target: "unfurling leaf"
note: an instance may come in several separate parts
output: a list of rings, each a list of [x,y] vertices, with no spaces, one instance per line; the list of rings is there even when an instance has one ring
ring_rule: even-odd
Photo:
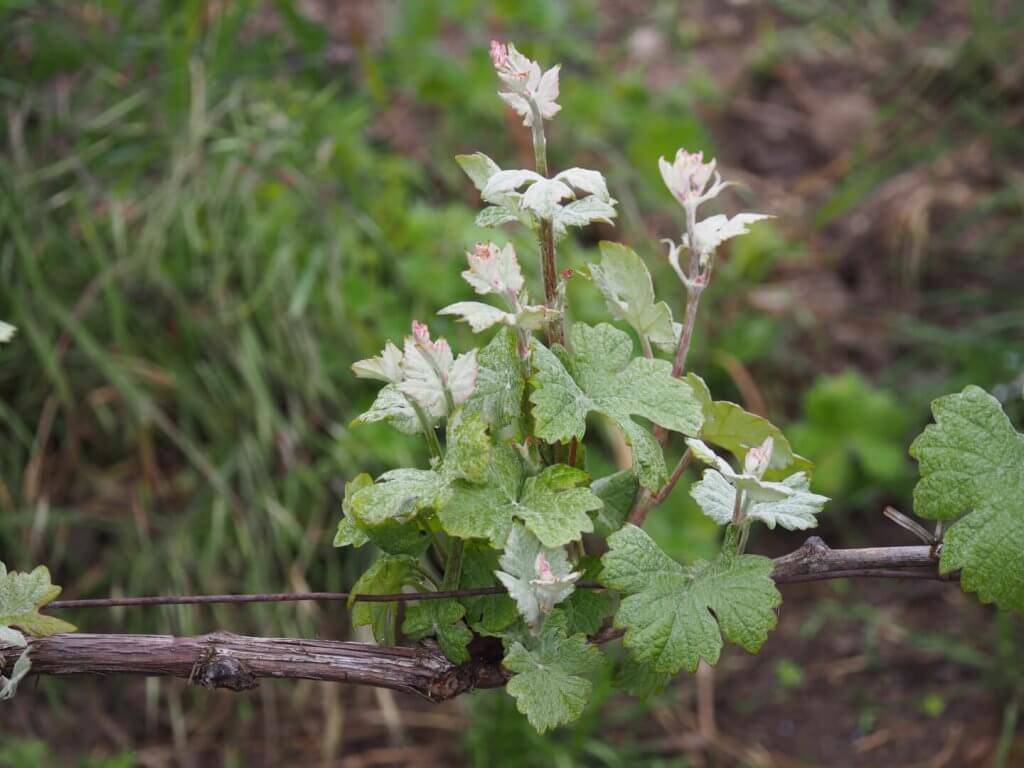
[[[580,716],[590,696],[592,684],[588,678],[600,669],[603,661],[600,651],[588,641],[583,633],[568,635],[567,618],[558,611],[546,617],[541,633],[528,647],[518,641],[512,644],[503,662],[504,667],[517,674],[507,683],[507,690],[516,700],[518,709],[540,733],[575,720]]]
[[[696,223],[692,247],[699,254],[712,254],[722,242],[737,236],[748,233],[747,225],[755,222],[773,217],[768,215],[749,213],[742,213],[730,218],[723,214],[718,214]],[[684,234],[681,241],[684,247],[691,247],[689,235]]]
[[[509,534],[499,564],[502,570],[494,572],[496,576],[506,588],[526,622],[532,627],[536,626],[542,615],[550,613],[554,606],[566,599],[573,593],[575,583],[582,574],[573,570],[564,549],[560,547],[543,547],[541,542],[521,525],[515,525]]]
[[[592,412],[602,413],[619,426],[633,450],[634,465],[642,486],[654,490],[661,487],[667,473],[661,448],[646,428],[635,422],[633,416],[643,417],[668,429],[692,435],[699,431],[702,419],[701,410],[688,384],[671,376],[671,363],[658,359],[633,358],[633,345],[628,335],[608,324],[593,326],[577,323],[572,329],[572,344],[575,355],[569,370],[553,352],[535,341],[531,343],[535,388],[531,394],[536,434],[550,443],[584,437],[587,415]]]
[[[462,404],[471,395],[475,385],[478,368],[475,349],[454,358],[446,339],[431,340],[426,326],[413,322],[413,335],[406,338],[402,363],[403,378],[397,386],[401,392],[416,402],[426,412],[432,423],[449,414],[449,403],[455,406]]]
[[[464,416],[479,415],[492,430],[493,435],[509,427],[516,428],[520,419],[525,381],[518,356],[515,332],[509,328],[502,328],[478,354],[479,368],[475,390],[463,407]]]
[[[0,320],[0,343],[8,343],[14,338],[17,328],[10,324]]]
[[[492,62],[499,77],[510,90],[498,93],[499,97],[515,110],[523,119],[524,126],[531,127],[534,121],[534,111],[530,104],[532,100],[542,120],[549,120],[562,109],[556,102],[559,95],[559,64],[542,73],[539,64],[518,52],[513,44],[505,45],[492,40],[491,49]]]
[[[1024,436],[1015,430],[997,400],[977,386],[969,386],[960,393],[942,397],[931,403],[935,421],[910,446],[910,455],[919,462],[921,478],[914,490],[914,510],[919,516],[951,524],[945,531],[939,567],[944,574],[960,569],[962,589],[976,592],[981,602],[994,602],[1003,608],[1024,612]]]
[[[789,530],[803,530],[817,526],[817,515],[828,501],[828,497],[813,493],[809,490],[809,480],[804,473],[796,473],[781,483],[794,491],[791,495],[778,500],[754,502],[746,511],[746,518],[762,521],[771,529],[778,525]],[[736,502],[736,488],[717,470],[710,469],[704,472],[703,479],[691,486],[690,493],[706,515],[719,524],[726,525],[731,522]]]
[[[687,444],[690,450],[698,460],[711,466],[731,485],[744,492],[745,498],[753,502],[776,501],[793,495],[793,489],[783,483],[762,480],[757,474],[745,472],[736,472],[726,460],[719,456],[700,440],[693,438],[687,438]]]
[[[615,626],[627,630],[622,641],[638,661],[648,665],[654,672],[674,673],[683,668],[694,672],[701,658],[712,664],[717,662],[722,646],[722,636],[752,652],[758,651],[777,622],[775,610],[782,601],[771,576],[774,567],[772,559],[754,555],[738,555],[726,549],[713,561],[698,561],[686,568],[668,557],[644,531],[628,523],[621,530],[609,537],[609,551],[602,559],[601,583],[625,593],[614,619]]]

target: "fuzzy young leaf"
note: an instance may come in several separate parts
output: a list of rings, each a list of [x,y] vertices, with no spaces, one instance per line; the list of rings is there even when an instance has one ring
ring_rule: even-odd
[[[521,202],[522,207],[533,212],[542,219],[552,219],[559,207],[559,203],[565,199],[572,198],[574,193],[570,187],[564,183],[555,179],[544,179],[532,183],[523,195]]]
[[[718,446],[735,455],[740,462],[744,461],[748,450],[763,443],[766,438],[773,438],[774,446],[770,464],[763,478],[770,481],[781,480],[796,472],[803,472],[811,476],[813,469],[812,462],[794,452],[790,443],[780,429],[762,417],[748,412],[738,405],[728,401],[714,401],[707,386],[702,378],[691,372],[685,377],[702,407],[704,420],[700,432],[700,439]]]
[[[477,152],[470,155],[461,154],[455,156],[455,160],[470,179],[478,190],[483,191],[491,177],[501,170],[497,163],[484,153]]]
[[[507,690],[516,700],[518,709],[540,733],[575,720],[580,716],[590,696],[592,684],[588,678],[599,670],[603,662],[600,651],[588,641],[585,634],[568,635],[566,618],[557,612],[548,616],[538,638],[529,648],[518,642],[512,644],[503,662],[504,667],[517,674],[507,683]]]
[[[403,354],[392,342],[388,341],[381,355],[354,363],[351,367],[357,378],[373,379],[393,384],[397,383],[402,379],[401,365]]]
[[[503,205],[489,205],[480,211],[477,215],[474,222],[476,226],[484,228],[492,228],[506,223],[515,222],[529,223],[524,221],[518,209]]]
[[[601,264],[589,264],[589,270],[595,284],[601,292],[612,315],[629,323],[640,337],[649,339],[651,343],[662,347],[674,345],[676,341],[671,310],[665,302],[656,303],[652,280],[645,263],[634,251],[618,243],[604,241],[600,242]]]
[[[0,561],[0,627],[15,627],[32,636],[44,637],[56,634],[76,631],[75,627],[69,623],[55,617],[38,613],[41,608],[55,599],[61,593],[61,587],[51,584],[49,570],[44,566],[37,566],[31,573],[8,572],[4,563]]]
[[[554,607],[573,593],[575,583],[582,573],[574,572],[564,549],[560,547],[549,548],[542,546],[541,542],[521,525],[515,525],[509,534],[499,564],[503,570],[494,573],[506,588],[528,625],[535,626],[543,614],[549,614]]]
[[[748,472],[736,472],[726,460],[719,456],[700,440],[693,438],[687,438],[686,442],[690,450],[699,461],[710,465],[730,484],[744,492],[746,498],[754,502],[776,501],[792,496],[795,491],[783,483],[764,481],[756,474]]]
[[[13,339],[16,333],[17,329],[16,327],[3,321],[0,321],[0,343],[8,343]]]
[[[479,415],[495,432],[509,426],[517,424],[520,418],[525,382],[518,357],[515,333],[511,328],[503,328],[495,336],[479,353],[479,368],[475,390],[463,408],[464,416]]]
[[[603,175],[597,171],[577,167],[573,167],[556,174],[554,179],[564,183],[575,189],[583,192],[600,200],[607,202],[611,199]]]
[[[935,421],[912,443],[909,454],[919,462],[921,478],[914,490],[914,509],[921,517],[952,523],[945,533],[939,564],[943,574],[960,569],[962,589],[976,592],[982,602],[994,602],[1003,608],[1024,612],[1024,436],[1015,430],[996,399],[977,386],[969,386],[960,393],[938,398],[931,404]]]
[[[431,341],[422,325],[423,331],[423,337],[410,336],[406,338],[402,364],[403,378],[397,386],[400,392],[419,404],[433,422],[447,415],[449,397],[455,406],[462,404],[472,393],[476,380],[478,368],[475,349],[454,358],[446,339]],[[419,325],[414,322],[414,329]]]
[[[729,239],[749,232],[747,225],[755,222],[773,217],[768,215],[749,213],[742,213],[730,218],[722,214],[713,215],[701,221],[697,222],[694,237],[694,250],[700,254],[708,254],[714,252],[721,243]],[[684,234],[682,240],[684,246],[689,247],[689,236]]]
[[[623,641],[638,661],[649,665],[654,672],[674,673],[683,668],[694,672],[701,658],[712,664],[717,662],[722,646],[722,636],[752,652],[758,651],[777,622],[775,610],[782,601],[772,579],[773,563],[769,558],[723,551],[714,561],[698,561],[686,568],[668,557],[644,531],[628,523],[620,531],[608,538],[610,550],[602,559],[602,583],[625,594],[615,615],[615,626],[626,630]]]
[[[772,530],[777,524],[788,530],[805,530],[817,526],[817,516],[830,498],[810,492],[808,477],[803,473],[795,473],[781,483],[793,491],[792,495],[773,501],[764,501],[753,503],[747,511],[747,518],[762,521]],[[735,506],[736,490],[722,474],[715,470],[708,469],[704,474],[703,479],[690,487],[690,494],[706,515],[720,525],[726,525],[731,522]]]
[[[411,638],[418,640],[430,636],[435,637],[441,650],[452,663],[460,664],[470,661],[470,656],[467,647],[472,638],[472,632],[461,622],[466,610],[457,600],[439,600],[435,599],[413,603],[407,607],[402,632]]]
[[[457,302],[439,310],[438,315],[455,315],[468,324],[476,334],[499,324],[531,331],[540,330],[555,312],[540,305],[529,305],[521,307],[518,312],[507,312],[493,306],[479,302]]]
[[[407,397],[399,391],[397,386],[388,384],[380,390],[374,402],[368,410],[353,420],[352,426],[380,422],[385,422],[390,424],[399,431],[405,434],[418,434],[421,430],[421,424],[412,405]]]
[[[556,237],[563,237],[569,226],[583,227],[596,222],[610,224],[617,215],[613,204],[592,195],[584,197],[561,206],[556,210],[553,221],[553,229]]]
[[[461,479],[473,482],[481,482],[486,479],[491,458],[492,445],[487,432],[487,425],[478,414],[468,414],[463,410],[456,413],[448,423],[446,441],[446,453],[444,461],[444,471],[446,476],[453,479]]]
[[[694,435],[701,427],[701,410],[688,384],[671,376],[671,366],[667,361],[632,357],[633,345],[628,335],[608,324],[593,326],[578,323],[573,326],[572,341],[575,353],[571,373],[554,353],[534,340],[531,345],[535,370],[531,398],[537,436],[551,443],[584,437],[587,415],[592,412],[602,413],[617,424],[632,447],[634,464],[642,486],[654,490],[662,486],[667,472],[661,448],[646,428],[633,421],[633,415],[645,418],[668,429]]]

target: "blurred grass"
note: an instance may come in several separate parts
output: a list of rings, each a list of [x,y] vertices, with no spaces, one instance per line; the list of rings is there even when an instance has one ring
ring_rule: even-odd
[[[772,418],[799,420],[807,453],[832,465],[847,508],[869,508],[879,496],[906,501],[908,475],[847,466],[853,453],[892,455],[925,419],[928,398],[971,381],[998,390],[1017,417],[1022,380],[1019,261],[1024,234],[1020,115],[1008,106],[1021,92],[1020,73],[1011,67],[1021,10],[965,1],[951,36],[927,31],[936,3],[769,3],[755,7],[743,78],[728,87],[697,61],[696,45],[717,27],[671,2],[653,2],[637,16],[592,0],[350,4],[267,2],[0,2],[5,41],[0,54],[0,317],[19,326],[17,342],[0,349],[0,553],[12,568],[47,562],[70,594],[88,595],[339,589],[351,584],[364,562],[329,548],[345,478],[424,460],[419,445],[381,427],[347,428],[373,392],[352,379],[348,365],[403,334],[411,317],[430,320],[460,348],[474,343],[469,332],[432,313],[466,292],[457,275],[466,246],[490,235],[472,226],[477,198],[450,157],[482,149],[506,167],[530,163],[525,134],[498,103],[485,43],[494,35],[520,41],[541,61],[563,61],[562,112],[550,128],[553,165],[599,167],[621,204],[619,226],[566,243],[559,257],[581,267],[599,236],[626,240],[646,257],[678,316],[683,308],[656,241],[679,229],[654,161],[681,146],[716,153],[714,125],[744,88],[756,93],[808,56],[859,56],[857,45],[890,54],[872,72],[881,116],[850,148],[849,163],[804,218],[763,225],[724,260],[708,298],[692,360],[720,398],[765,400]],[[800,305],[787,314],[756,311],[745,299],[755,285],[806,271],[846,274],[855,268],[900,287],[885,343],[896,349],[891,366],[865,372],[872,380],[825,379],[802,400],[815,378],[857,364]],[[900,174],[919,173],[924,184],[945,184],[935,165],[980,144],[993,174],[956,216],[933,217],[919,254],[912,239],[889,242],[867,268],[830,251],[833,231],[862,208],[872,217],[871,196]],[[193,632],[219,627],[263,633],[343,632],[345,617],[311,607],[263,606],[78,615],[82,628]],[[688,559],[707,553],[716,535],[682,492],[652,522],[653,533],[675,555]],[[502,714],[473,730],[467,748],[475,763],[491,764],[510,741],[530,739]],[[599,719],[588,719],[559,760],[615,765],[640,757],[601,755]],[[634,53],[653,28],[682,68],[666,77]],[[594,291],[577,281],[571,288],[578,318],[593,321],[604,311]],[[854,409],[864,397],[881,406],[876,420],[829,418],[835,409]],[[481,711],[507,712],[508,702],[481,698]],[[593,450],[594,468],[610,460]],[[777,200],[751,201],[769,211]]]

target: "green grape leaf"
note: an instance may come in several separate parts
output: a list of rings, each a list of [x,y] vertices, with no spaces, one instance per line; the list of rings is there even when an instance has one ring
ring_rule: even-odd
[[[525,381],[518,355],[515,332],[510,328],[502,328],[478,354],[479,367],[475,390],[463,407],[464,417],[478,415],[495,431],[512,426],[517,432],[521,414]]]
[[[359,491],[374,484],[372,479],[367,473],[362,473],[355,478],[345,484],[345,493],[342,506],[343,516],[339,522],[333,546],[338,547],[350,546],[356,548],[364,546],[370,539],[352,516],[351,509],[353,496]]]
[[[402,522],[412,520],[420,510],[440,507],[450,494],[449,481],[440,473],[428,470],[406,468],[385,472],[376,483],[360,490],[353,496],[350,510],[353,518],[366,529],[391,520]]]
[[[773,561],[766,557],[736,554],[726,549],[713,561],[700,560],[686,568],[668,557],[645,532],[629,523],[608,539],[610,550],[602,559],[602,583],[625,594],[615,615],[614,626],[626,630],[623,642],[639,662],[649,665],[654,672],[673,674],[683,668],[695,672],[701,657],[711,665],[717,662],[722,646],[722,636],[752,652],[758,651],[777,622],[775,610],[782,601],[772,579]]]
[[[804,530],[818,526],[817,515],[828,501],[828,497],[810,492],[807,475],[801,472],[784,479],[781,483],[793,491],[792,495],[776,500],[754,502],[747,511],[747,517],[764,523],[772,530],[777,524],[788,530]],[[736,490],[719,471],[708,469],[700,481],[690,486],[690,494],[705,514],[721,526],[731,523],[736,499]]]
[[[664,690],[673,677],[671,673],[654,671],[650,665],[637,661],[631,654],[626,653],[615,679],[617,684],[635,697],[645,701],[655,694]]]
[[[574,571],[563,547],[544,548],[539,540],[521,525],[515,525],[510,532],[499,564],[502,570],[495,573],[514,601],[519,611],[529,626],[535,627],[542,615],[550,613],[555,606],[570,596],[581,573]]]
[[[466,609],[466,621],[474,630],[481,634],[494,635],[503,631],[517,619],[518,615],[514,600],[507,594],[466,598],[461,600]],[[498,567],[498,552],[485,544],[471,541],[466,543],[464,553],[463,566],[460,581],[460,588],[467,589],[497,586],[498,582],[494,574]]]
[[[960,569],[962,589],[975,592],[983,603],[994,602],[1003,608],[1024,612],[1024,436],[1015,430],[997,400],[977,386],[969,386],[960,393],[941,397],[931,404],[935,420],[911,445],[909,454],[919,462],[921,478],[914,490],[914,511],[921,517],[953,523],[944,534],[940,565],[943,574]]]
[[[593,532],[593,523],[588,513],[603,507],[603,502],[586,487],[589,477],[585,472],[562,464],[546,467],[539,475],[525,479],[515,515],[524,521],[527,527],[545,547],[557,547],[582,538],[582,532]]]
[[[581,538],[582,533],[593,531],[593,524],[587,512],[600,508],[602,502],[585,487],[578,487],[589,479],[585,472],[563,465],[548,466],[537,476],[525,478],[521,459],[512,447],[502,446],[493,450],[486,485],[457,481],[453,483],[451,496],[437,512],[445,532],[463,538],[480,538],[489,540],[495,548],[503,548],[514,519],[521,519],[546,547],[556,547]]]
[[[383,556],[373,563],[362,575],[350,591],[348,602],[354,626],[371,626],[376,640],[381,643],[394,644],[394,629],[399,604],[395,602],[360,602],[355,599],[358,594],[398,594],[404,586],[421,586],[421,580],[417,568],[417,560],[414,556]]]
[[[600,651],[588,642],[584,633],[568,635],[566,618],[557,612],[547,617],[539,635],[529,648],[517,641],[512,644],[503,662],[504,667],[517,674],[507,683],[507,690],[516,700],[518,709],[540,733],[575,720],[581,715],[592,691],[592,684],[588,677],[599,670],[603,662]]]
[[[641,338],[646,338],[659,347],[673,347],[676,341],[671,310],[665,302],[656,302],[651,276],[643,260],[631,249],[618,243],[602,240],[599,245],[602,259],[600,264],[590,264],[589,269],[592,279],[604,297],[609,310],[615,318],[626,321]]]
[[[620,471],[594,481],[591,485],[591,492],[603,501],[603,506],[594,513],[595,533],[605,538],[620,528],[626,519],[635,499],[639,484],[635,473],[630,469]]]
[[[432,599],[410,604],[407,608],[401,631],[411,638],[417,640],[430,636],[435,637],[441,650],[452,663],[460,664],[470,661],[470,656],[467,647],[472,638],[472,634],[462,621],[466,609],[456,600]]]
[[[690,385],[703,410],[703,425],[700,431],[701,439],[725,449],[736,456],[741,464],[751,448],[761,445],[770,436],[774,442],[772,457],[764,478],[769,481],[780,480],[796,472],[803,472],[811,477],[814,466],[811,461],[795,453],[790,443],[780,429],[762,417],[748,412],[738,405],[727,401],[714,401],[705,382],[694,373],[690,373],[684,378]]]
[[[72,624],[52,616],[41,614],[40,609],[55,599],[61,593],[61,587],[52,584],[49,571],[45,566],[37,566],[31,573],[8,572],[4,563],[0,561],[0,627],[15,627],[34,637],[45,637],[51,635],[77,631]]]
[[[633,420],[632,416],[640,416],[668,429],[692,435],[700,430],[702,419],[701,408],[688,384],[671,376],[671,366],[667,361],[632,357],[633,345],[628,335],[608,324],[592,326],[577,322],[572,329],[573,358],[569,363],[570,371],[555,353],[531,339],[534,368],[532,401],[536,435],[550,443],[584,437],[587,415],[592,412],[602,413],[617,424],[632,447],[634,467],[642,485],[651,490],[659,489],[666,479],[667,472],[661,448],[647,429]]]

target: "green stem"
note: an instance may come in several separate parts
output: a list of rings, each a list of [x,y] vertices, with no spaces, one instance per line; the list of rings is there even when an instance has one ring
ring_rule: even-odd
[[[448,542],[448,552],[442,584],[442,590],[453,590],[458,588],[464,556],[464,542],[461,538],[453,537],[449,537]]]
[[[442,450],[436,432],[430,423],[425,413],[420,405],[410,398],[406,397],[407,400],[413,408],[427,442],[432,459],[440,460],[442,457]]]
[[[557,264],[552,220],[548,219],[540,219],[539,235],[546,306],[550,309],[557,309],[558,301],[558,285]],[[531,109],[533,146],[535,159],[535,169],[540,175],[547,177],[549,172],[546,151],[546,138],[544,133],[543,118],[534,98],[527,97]],[[564,314],[561,318],[548,322],[548,346],[565,343]]]

